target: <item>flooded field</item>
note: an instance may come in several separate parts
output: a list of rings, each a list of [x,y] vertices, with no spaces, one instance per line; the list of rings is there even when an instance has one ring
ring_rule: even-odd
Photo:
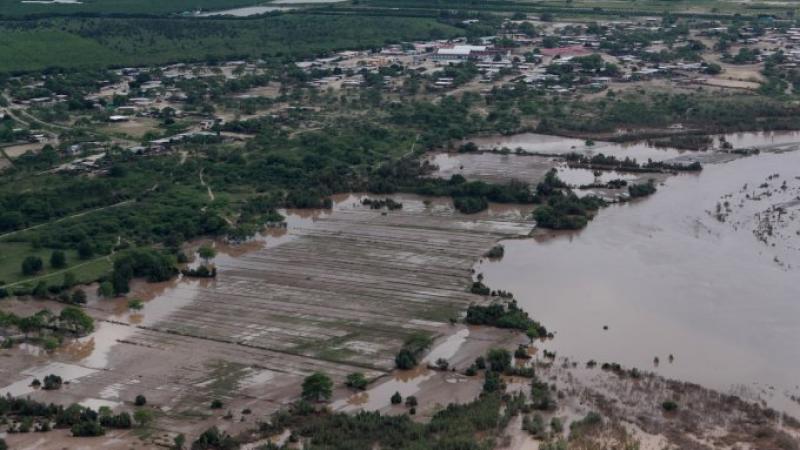
[[[562,155],[573,152],[589,155],[602,154],[619,158],[629,157],[645,163],[649,158],[655,161],[664,161],[677,158],[684,158],[705,153],[696,151],[682,150],[671,148],[655,147],[645,142],[619,143],[596,141],[590,146],[585,140],[531,133],[524,133],[519,135],[489,137],[469,139],[483,150],[507,148],[513,151],[519,148],[527,152],[548,155]],[[781,145],[800,144],[800,132],[792,131],[777,131],[775,132],[754,132],[732,133],[714,136],[714,148],[720,148],[721,137],[735,148],[746,148],[755,146],[766,147]]]
[[[410,333],[423,332],[443,337],[455,329],[448,323],[471,303],[486,300],[467,291],[473,262],[499,239],[529,234],[532,224],[522,219],[530,212],[515,206],[492,207],[485,213],[467,217],[453,212],[451,199],[424,199],[413,196],[394,196],[404,207],[398,211],[373,210],[361,204],[362,195],[337,196],[333,210],[286,211],[287,227],[268,228],[262,236],[240,245],[217,244],[218,255],[213,261],[219,271],[216,279],[178,279],[162,283],[136,283],[129,297],[141,299],[145,307],[140,312],[129,309],[127,300],[89,300],[88,309],[98,321],[95,333],[75,340],[50,354],[18,348],[1,351],[10,363],[0,367],[1,391],[61,403],[79,402],[90,405],[124,405],[141,393],[162,411],[165,429],[194,433],[218,422],[224,411],[209,411],[208,402],[219,397],[231,411],[251,410],[254,417],[265,417],[298,397],[303,377],[324,370],[340,385],[347,374],[358,371],[372,379],[388,375],[394,365],[394,356]],[[441,339],[436,355],[449,358],[460,346],[484,348],[496,341],[485,338],[468,339],[467,332]],[[41,391],[31,387],[32,378],[53,372],[71,382],[58,391]],[[8,305],[18,310],[58,309],[57,303],[31,300]],[[227,428],[232,433],[253,425],[238,419]],[[375,394],[373,402],[389,400]]]
[[[589,155],[600,154],[622,158],[628,157],[636,159],[642,163],[650,159],[656,161],[661,161],[679,157],[688,151],[666,148],[657,148],[645,143],[616,143],[597,141],[588,145],[585,140],[530,133],[523,134],[470,139],[474,143],[483,150],[508,148],[513,151],[519,149],[531,153],[550,155],[562,155],[575,152]]]
[[[795,338],[800,328],[800,301],[797,284],[800,256],[800,152],[769,153],[721,164],[708,164],[700,175],[683,175],[669,178],[656,195],[645,200],[604,208],[585,230],[578,233],[543,233],[535,239],[507,241],[502,261],[485,261],[477,266],[489,286],[510,290],[530,313],[556,332],[556,338],[545,347],[580,361],[614,362],[653,371],[668,377],[695,382],[750,399],[762,399],[774,407],[797,414],[800,404],[791,398],[800,396],[800,349]],[[744,134],[736,141],[743,145],[770,143]]]

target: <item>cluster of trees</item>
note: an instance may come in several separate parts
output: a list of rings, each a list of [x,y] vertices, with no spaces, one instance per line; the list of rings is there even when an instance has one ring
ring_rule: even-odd
[[[0,328],[15,329],[26,335],[35,334],[45,338],[48,334],[62,335],[66,334],[85,335],[94,331],[94,320],[81,309],[75,306],[67,306],[57,315],[45,309],[29,316],[20,317],[15,314],[0,311]]]
[[[298,437],[306,438],[305,445],[314,448],[326,448],[332,450],[340,450],[358,448],[413,448],[422,450],[429,449],[481,449],[491,447],[494,439],[514,415],[519,414],[519,409],[513,401],[504,401],[500,392],[481,396],[475,401],[463,404],[451,404],[434,415],[429,423],[414,422],[408,415],[382,415],[376,412],[361,412],[353,415],[310,409],[302,405],[296,405],[288,411],[276,413],[268,424],[264,423],[261,430],[264,435],[272,435],[288,428]]]
[[[654,182],[651,178],[648,182],[639,184],[635,184],[628,186],[630,198],[646,197],[656,192],[656,187]]]
[[[68,406],[57,405],[52,403],[48,404],[28,398],[16,398],[8,395],[0,397],[0,418],[4,420],[13,419],[19,421],[19,425],[9,428],[9,432],[27,432],[33,428],[37,431],[48,431],[54,428],[59,429],[70,429],[73,436],[83,436],[87,437],[104,435],[107,428],[118,429],[131,429],[136,421],[140,426],[149,423],[152,413],[141,409],[136,411],[132,417],[127,411],[114,415],[108,407],[101,407],[99,411],[76,404]],[[36,426],[32,427],[35,420]],[[48,382],[46,377],[45,384]]]
[[[148,248],[140,248],[124,252],[115,259],[110,280],[114,295],[121,295],[129,292],[129,282],[135,277],[142,277],[151,282],[167,281],[178,273],[173,257],[156,250]]]
[[[552,195],[548,198],[546,204],[538,207],[534,210],[533,214],[537,227],[556,230],[575,230],[584,228],[593,215],[598,209],[607,203],[603,200],[594,196],[590,196],[578,197],[571,192],[567,194]]]
[[[548,332],[545,326],[534,320],[522,309],[517,304],[515,300],[507,302],[495,302],[487,306],[475,305],[470,305],[468,308],[465,322],[473,325],[484,325],[517,330],[525,332],[530,332],[536,337],[543,337],[548,336]]]

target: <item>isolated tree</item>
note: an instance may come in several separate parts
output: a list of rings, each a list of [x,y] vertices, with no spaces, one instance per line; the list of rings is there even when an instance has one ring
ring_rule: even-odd
[[[327,400],[331,397],[333,384],[329,376],[321,372],[316,372],[305,379],[302,385],[302,398],[309,401],[323,401]]]
[[[39,272],[43,269],[43,263],[41,258],[34,256],[27,256],[23,261],[21,265],[22,274],[26,276],[30,276],[34,275]]]
[[[66,257],[64,251],[57,250],[51,253],[50,262],[51,267],[57,269],[61,268],[66,267]]]
[[[139,408],[134,413],[134,419],[140,427],[144,427],[151,423],[154,417],[152,411],[144,408]]]
[[[535,339],[539,338],[538,330],[534,327],[529,327],[527,331],[526,330],[526,334],[529,339],[531,344],[532,344]]]
[[[204,245],[199,248],[198,251],[199,256],[206,262],[206,265],[208,263],[210,259],[214,258],[216,256],[216,252],[214,248],[210,247],[211,246]]]
[[[396,392],[391,396],[390,400],[392,405],[397,405],[402,403],[402,397],[400,393],[399,392]]]

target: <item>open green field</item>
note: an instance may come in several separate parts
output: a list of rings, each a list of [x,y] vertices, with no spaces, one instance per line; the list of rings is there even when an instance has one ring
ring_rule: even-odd
[[[94,281],[102,275],[110,271],[111,264],[108,258],[104,257],[95,258],[88,260],[80,260],[75,250],[65,250],[67,264],[66,268],[56,269],[50,267],[49,260],[53,250],[44,248],[33,249],[29,243],[23,242],[1,242],[0,247],[0,287],[24,283],[28,280],[32,282],[46,281],[50,285],[60,285],[63,281],[63,277],[66,272],[71,272],[75,275],[78,282],[84,283]],[[39,273],[31,277],[24,276],[21,271],[21,263],[27,256],[38,256],[44,261],[44,269]]]
[[[389,42],[419,39],[442,38],[458,34],[458,29],[429,18],[332,15],[297,13],[250,19],[121,18],[63,19],[0,22],[0,72],[15,72],[41,70],[49,67],[72,68],[101,68],[218,59],[288,57],[312,56],[338,50],[379,46]]]

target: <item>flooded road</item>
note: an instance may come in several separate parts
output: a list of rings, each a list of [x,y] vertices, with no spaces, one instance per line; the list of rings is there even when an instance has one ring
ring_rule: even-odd
[[[701,174],[672,177],[649,199],[604,208],[583,232],[505,241],[505,257],[499,261],[483,261],[477,268],[489,286],[512,291],[524,308],[558,334],[544,347],[580,361],[616,362],[755,399],[764,398],[770,405],[798,415],[800,404],[789,397],[800,395],[800,345],[796,344],[800,326],[800,289],[797,284],[800,267],[800,223],[797,219],[800,190],[800,151],[738,159],[727,164],[707,165]]]

